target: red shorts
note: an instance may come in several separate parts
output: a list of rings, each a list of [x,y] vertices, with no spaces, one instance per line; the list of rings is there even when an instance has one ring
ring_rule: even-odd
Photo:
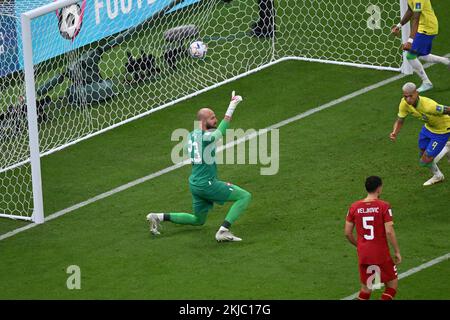
[[[375,272],[380,272],[381,283],[385,283],[397,279],[397,268],[390,257],[385,263],[381,264],[359,264],[360,277],[361,283],[367,286],[367,282],[369,279],[369,282],[374,279]]]

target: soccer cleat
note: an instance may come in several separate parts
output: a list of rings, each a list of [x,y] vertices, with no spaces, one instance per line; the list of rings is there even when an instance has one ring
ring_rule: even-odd
[[[216,234],[215,239],[219,242],[232,241],[236,242],[237,241],[242,241],[242,239],[233,235],[229,230],[219,230]]]
[[[426,181],[423,185],[424,186],[430,186],[443,181],[444,180],[444,176],[443,175],[439,176],[434,175],[433,177]]]
[[[416,90],[420,93],[431,90],[433,87],[432,83],[427,83],[425,82]]]
[[[155,213],[149,213],[147,216],[147,220],[149,221],[150,225],[150,232],[154,235],[159,235],[160,233],[158,229],[160,228],[160,220]]]

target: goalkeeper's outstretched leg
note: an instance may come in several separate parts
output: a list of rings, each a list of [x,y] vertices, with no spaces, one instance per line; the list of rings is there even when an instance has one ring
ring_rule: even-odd
[[[221,204],[228,202],[234,202],[227,214],[215,237],[217,241],[241,241],[242,239],[232,234],[230,229],[237,219],[241,216],[248,206],[251,200],[251,193],[233,184],[220,181],[216,181],[206,188],[194,189],[192,193],[193,197],[193,201],[194,213],[148,213],[147,218],[150,224],[150,232],[155,235],[160,235],[161,222],[165,221],[169,221],[173,223],[186,225],[201,226],[206,222],[208,212],[212,209],[214,202]]]

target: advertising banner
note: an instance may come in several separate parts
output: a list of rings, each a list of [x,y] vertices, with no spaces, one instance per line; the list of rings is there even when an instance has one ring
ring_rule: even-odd
[[[32,20],[33,62],[36,64],[99,40],[135,26],[147,20],[171,3],[173,0],[81,0],[76,4]],[[20,20],[3,15],[0,19],[1,26],[0,31],[0,50],[11,50],[9,54],[0,54],[0,76],[23,68],[23,62]],[[30,7],[30,0],[15,0],[10,2],[9,6],[14,8],[11,14],[18,17],[25,12],[52,2],[52,0],[32,0],[33,7]],[[172,12],[201,1],[202,0],[186,0],[168,12]]]

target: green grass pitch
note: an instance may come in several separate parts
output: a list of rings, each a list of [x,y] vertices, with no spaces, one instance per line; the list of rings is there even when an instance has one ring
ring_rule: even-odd
[[[393,207],[396,230],[404,261],[398,268],[401,273],[450,252],[449,181],[425,189],[421,184],[429,178],[429,172],[417,165],[417,136],[422,123],[412,118],[407,120],[395,144],[388,137],[397,113],[402,84],[408,80],[419,82],[417,76],[410,76],[280,128],[280,171],[274,176],[261,176],[259,165],[224,165],[219,167],[219,177],[241,186],[253,194],[252,204],[232,229],[244,242],[218,244],[213,237],[230,205],[215,206],[204,226],[195,227],[164,224],[161,236],[151,237],[144,216],[150,211],[191,211],[191,198],[188,188],[189,165],[101,200],[0,242],[0,299],[341,299],[359,290],[359,281],[356,251],[344,238],[343,227],[348,206],[365,195],[363,185],[366,176],[376,174],[384,178],[384,197]],[[393,76],[396,73],[312,63],[291,61],[279,64],[123,126],[42,159],[45,212],[50,214],[172,165],[169,154],[176,143],[170,140],[171,132],[178,128],[192,129],[194,116],[199,107],[211,106],[220,118],[225,112],[230,92],[235,90],[244,96],[244,102],[237,109],[232,124],[232,128],[263,128]],[[450,299],[449,261],[445,261],[399,281],[398,299]],[[436,88],[425,95],[444,104],[450,104],[450,72],[440,65],[426,69]],[[441,13],[450,11],[449,3],[437,2],[433,6],[439,15],[441,32],[434,44],[434,54],[450,54],[450,19]],[[68,290],[66,268],[77,264],[81,269],[81,290]],[[1,219],[0,235],[21,226],[25,223]],[[439,163],[443,173],[450,178],[450,166],[445,159]]]

